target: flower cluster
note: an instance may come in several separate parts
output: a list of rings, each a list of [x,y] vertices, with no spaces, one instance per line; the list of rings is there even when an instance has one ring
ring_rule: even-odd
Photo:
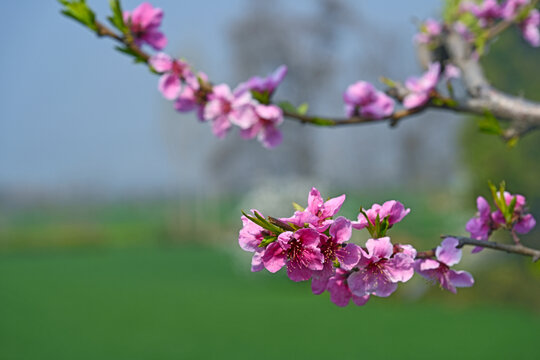
[[[495,206],[495,210],[491,212],[491,207],[488,201],[480,195],[477,199],[477,206],[478,210],[477,215],[469,220],[466,225],[466,229],[470,234],[471,238],[484,241],[487,241],[494,230],[501,229],[506,229],[512,232],[513,236],[517,233],[521,234],[525,234],[531,231],[536,225],[536,221],[532,214],[527,212],[525,197],[519,194],[513,195],[501,188],[498,192],[492,187],[493,198]],[[479,247],[475,247],[472,252],[480,252],[483,248]],[[517,236],[513,238],[517,240]]]
[[[500,5],[496,0],[485,0],[479,4],[468,1],[461,4],[460,8],[461,12],[473,14],[478,20],[478,25],[483,28],[491,26],[497,21],[501,20],[508,21],[516,21],[523,34],[524,39],[532,46],[536,47],[540,46],[540,12],[536,9],[530,7],[530,0],[507,0]]]
[[[245,82],[240,84],[233,90],[226,84],[211,85],[208,79],[207,75],[201,72],[195,73],[186,61],[179,59],[175,59],[162,51],[151,56],[148,61],[153,70],[161,75],[158,84],[158,89],[167,100],[173,100],[175,109],[180,112],[196,111],[199,120],[211,123],[213,133],[219,138],[223,138],[234,126],[238,127],[242,138],[248,139],[257,138],[266,148],[274,148],[282,142],[282,135],[278,127],[283,122],[283,112],[279,107],[270,103],[272,95],[284,78],[287,72],[287,67],[282,65],[266,78],[254,77]],[[167,45],[167,39],[159,30],[163,16],[162,10],[154,7],[148,3],[143,3],[132,11],[125,11],[122,15],[136,46],[147,44],[157,50],[161,50]]]
[[[345,111],[348,117],[361,116],[370,119],[381,119],[392,114],[394,110],[394,101],[383,92],[377,91],[370,82],[360,81],[349,86],[344,94],[343,98],[345,103]]]
[[[433,95],[436,90],[436,86],[441,78],[441,63],[436,62],[430,64],[427,71],[421,77],[409,77],[405,83],[405,85],[409,92],[403,100],[403,106],[408,109],[416,108],[425,105]],[[460,69],[450,63],[446,64],[442,73],[442,77],[447,81],[453,78],[459,78],[460,74]]]
[[[276,128],[283,122],[283,113],[279,107],[268,103],[271,96],[286,74],[287,68],[283,65],[267,78],[254,77],[247,82],[240,85],[232,91],[227,84],[220,84],[213,86],[209,86],[206,74],[202,73],[195,75],[187,63],[182,60],[173,60],[168,54],[158,53],[150,58],[149,62],[153,69],[162,74],[158,84],[158,88],[166,99],[175,101],[175,109],[181,112],[196,110],[200,120],[211,122],[213,134],[222,139],[234,125],[240,129],[240,136],[247,139],[256,138],[267,148],[272,148],[280,144],[282,140],[281,132]],[[263,103],[254,99],[254,93],[264,95]],[[203,88],[206,84],[208,88]]]
[[[436,20],[429,18],[420,26],[420,32],[414,36],[414,41],[419,44],[426,44],[431,42],[437,38],[442,33],[443,27],[441,23]]]
[[[339,306],[345,306],[352,300],[357,305],[364,305],[371,296],[388,297],[396,290],[399,282],[408,282],[416,270],[423,275],[439,281],[444,288],[454,292],[456,286],[471,286],[473,281],[469,274],[466,282],[463,273],[450,270],[449,267],[459,262],[459,258],[446,256],[449,241],[444,242],[436,253],[437,259],[423,258],[415,261],[418,251],[411,245],[393,244],[386,234],[391,227],[401,221],[411,211],[395,200],[387,201],[381,205],[375,204],[369,209],[360,211],[357,221],[351,221],[342,216],[336,217],[345,199],[344,195],[324,201],[319,191],[314,187],[309,194],[307,208],[299,208],[291,217],[278,219],[270,217],[266,218],[255,209],[242,217],[243,227],[239,233],[239,244],[242,249],[253,253],[252,262],[252,271],[267,270],[274,273],[285,267],[289,278],[294,281],[306,281],[311,279],[312,292],[318,295],[328,290],[332,302]],[[361,246],[350,242],[353,229],[370,231],[370,238]]]

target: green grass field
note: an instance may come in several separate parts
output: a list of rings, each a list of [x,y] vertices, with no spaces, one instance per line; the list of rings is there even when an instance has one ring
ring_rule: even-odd
[[[217,249],[201,246],[186,245],[173,247],[152,247],[121,249],[86,249],[40,252],[14,252],[0,255],[0,359],[116,359],[351,359],[368,358],[457,359],[466,358],[487,359],[532,358],[538,354],[539,316],[526,310],[482,304],[447,306],[438,302],[420,301],[411,302],[400,299],[373,299],[364,307],[339,308],[330,303],[327,294],[313,297],[307,283],[298,284],[289,281],[283,276],[274,276],[264,273],[250,274],[248,261]]]

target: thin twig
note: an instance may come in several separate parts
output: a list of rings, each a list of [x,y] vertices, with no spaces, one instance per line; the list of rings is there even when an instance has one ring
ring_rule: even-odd
[[[150,55],[142,50],[142,49],[133,42],[128,40],[127,38],[119,35],[102,23],[98,21],[95,22],[97,28],[96,32],[98,36],[103,37],[108,37],[114,39],[114,40],[123,44],[129,49],[135,53],[142,59],[146,62],[148,62]]]
[[[459,242],[458,248],[465,246],[473,246],[485,248],[490,248],[490,249],[532,257],[533,262],[539,261],[540,257],[540,250],[527,247],[523,245],[519,244],[501,244],[496,242],[488,241],[484,241],[472,239],[467,237],[447,235],[442,235],[441,238],[456,238]],[[431,258],[435,256],[435,248],[430,250],[417,253],[417,258]]]

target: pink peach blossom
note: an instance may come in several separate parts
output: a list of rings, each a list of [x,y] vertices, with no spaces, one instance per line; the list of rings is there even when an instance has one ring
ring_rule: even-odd
[[[471,287],[474,283],[474,279],[467,271],[456,271],[449,268],[458,263],[461,259],[462,253],[461,249],[458,249],[459,241],[454,238],[446,238],[436,249],[436,260],[432,259],[420,259],[415,261],[414,265],[415,271],[428,280],[438,281],[442,287],[454,293],[457,292],[456,287]]]
[[[392,294],[397,288],[397,282],[406,282],[414,275],[413,265],[416,252],[411,246],[412,251],[400,251],[394,254],[394,247],[391,242],[389,236],[377,239],[369,239],[366,244],[367,252],[361,249],[361,258],[357,265],[358,271],[354,271],[349,277],[347,281],[352,294],[361,297],[367,295],[373,295],[381,297],[386,297]]]
[[[159,29],[163,16],[163,11],[159,8],[154,8],[149,2],[144,2],[137,7],[132,11],[124,11],[123,15],[124,21],[129,27],[133,36],[136,45],[140,46],[145,42],[156,50],[162,50],[167,44],[167,39],[163,33]]]

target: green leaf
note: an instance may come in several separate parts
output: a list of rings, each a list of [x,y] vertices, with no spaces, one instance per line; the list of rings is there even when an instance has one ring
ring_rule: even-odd
[[[379,237],[383,237],[385,236],[387,231],[389,227],[389,216],[385,217],[381,225],[380,230]]]
[[[394,88],[396,86],[396,82],[388,78],[384,77],[380,77],[379,80],[382,83],[387,86],[391,88]]]
[[[276,218],[269,216],[267,221],[271,224],[277,227],[282,231],[295,231],[295,227],[290,226],[290,225]]]
[[[259,225],[262,227],[274,233],[279,234],[283,232],[284,231],[280,228],[271,223],[260,214],[259,212],[255,211],[254,212],[254,213],[256,217],[260,222],[263,225]]]
[[[295,106],[289,102],[287,101],[283,101],[276,104],[285,112],[287,112],[296,114],[297,112],[297,110]]]
[[[257,218],[247,214],[243,211],[241,211],[244,216],[254,223],[264,228],[264,223],[262,222],[258,219]]]
[[[508,148],[512,148],[516,146],[519,140],[519,137],[517,136],[513,136],[515,137],[510,138],[506,143],[508,147]]]
[[[500,209],[501,209],[500,201],[498,196],[497,195],[497,189],[494,184],[490,181],[488,181],[488,185],[490,189],[490,191],[492,195],[493,200],[496,206]]]
[[[123,13],[120,1],[118,0],[110,0],[110,7],[112,11],[112,16],[109,16],[108,19],[112,25],[122,32],[122,33],[126,33],[128,30],[128,28],[125,23],[123,17]]]
[[[297,111],[297,113],[301,115],[305,115],[307,113],[309,106],[307,103],[303,103],[296,109]]]
[[[311,121],[312,123],[319,126],[331,126],[335,125],[335,121],[333,120],[319,117],[315,117],[311,119]]]
[[[517,196],[513,196],[513,197],[509,206],[508,206],[506,210],[507,210],[505,214],[504,214],[507,225],[510,226],[512,221],[514,211],[517,200]]]
[[[97,31],[97,27],[95,19],[95,15],[93,11],[87,6],[84,0],[75,1],[71,2],[66,0],[58,0],[65,8],[61,12],[66,16],[71,18],[75,20],[94,31]]]
[[[293,208],[297,211],[303,212],[305,209],[301,206],[295,202],[292,203]]]
[[[479,56],[483,55],[488,38],[488,32],[486,31],[482,31],[481,33],[476,35],[475,44],[476,50]]]
[[[506,203],[506,201],[504,197],[505,187],[505,183],[506,182],[502,181],[499,186],[498,193],[495,186],[491,184],[491,191],[494,198],[494,202],[501,212],[502,212],[504,216],[506,212],[508,207]]]
[[[270,100],[270,95],[268,91],[260,92],[253,90],[251,90],[252,97],[257,101],[262,104],[266,104],[265,105],[269,104]]]
[[[484,118],[478,123],[479,129],[482,132],[488,134],[497,135],[501,135],[503,131],[497,119],[490,112],[486,111]]]
[[[445,103],[446,102],[442,99],[438,97],[433,97],[431,101],[434,105],[439,106],[443,106]]]
[[[445,105],[449,107],[454,108],[458,106],[458,102],[454,99],[452,98],[448,98],[444,100]],[[449,87],[449,93],[450,91],[453,95],[453,89],[451,85],[451,83]]]
[[[139,54],[128,47],[121,46],[117,46],[114,48],[118,51],[128,55],[134,58],[135,59],[133,59],[135,63],[146,63],[146,60]]]
[[[266,236],[268,237],[264,237],[264,238],[258,246],[259,247],[265,247],[271,243],[277,240],[277,237],[275,236]]]

